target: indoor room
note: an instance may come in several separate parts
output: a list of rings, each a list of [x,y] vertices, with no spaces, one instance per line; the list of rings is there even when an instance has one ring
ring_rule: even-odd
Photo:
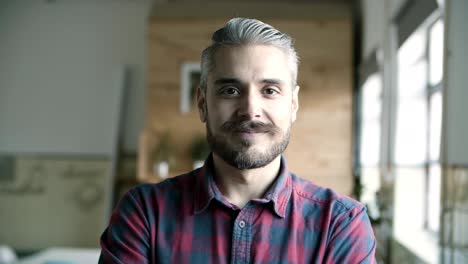
[[[362,263],[468,263],[468,103],[468,81],[467,24],[468,0],[101,0],[2,0],[0,4],[0,264],[98,263],[108,232],[136,188],[163,188],[181,175],[194,175],[212,169],[221,174],[215,163],[220,158],[210,127],[234,101],[233,97],[210,94],[202,84],[208,79],[208,90],[216,68],[225,68],[213,62],[205,77],[202,53],[212,42],[212,34],[236,17],[255,18],[290,36],[299,59],[297,75],[291,94],[293,113],[284,136],[287,140],[273,161],[280,171],[266,188],[273,188],[284,167],[300,178],[362,208],[371,229],[372,261]],[[269,238],[269,244],[287,248],[289,254],[293,243],[278,237],[276,231],[254,219]],[[161,259],[144,263],[207,263],[199,255],[180,262],[152,248]],[[262,94],[261,114],[282,112],[282,106]],[[241,252],[242,261],[232,256],[225,261],[233,263],[259,263],[255,251]],[[167,203],[155,205],[175,222],[183,218],[177,210]],[[233,216],[265,198],[269,192],[264,188],[260,195],[241,205]],[[359,263],[356,255],[345,260],[311,258],[316,263]],[[254,123],[250,123],[244,143],[256,141]],[[310,188],[297,189],[291,196],[315,197]],[[238,223],[245,235],[256,241],[257,231],[245,228],[243,220]],[[310,222],[303,211],[305,229],[319,224]],[[143,263],[138,261],[112,262],[101,256],[101,263]],[[182,233],[176,242],[183,248],[187,238]],[[188,184],[182,188],[194,193],[198,185]],[[238,226],[231,224],[233,235],[227,239],[234,241]],[[246,55],[251,64],[265,59]],[[230,93],[252,89],[246,85],[241,89],[230,88]],[[188,238],[206,230],[193,228]],[[308,261],[289,258],[287,263],[302,263]],[[250,101],[245,103],[249,111],[257,111]],[[216,188],[216,192],[227,195],[228,188]],[[173,229],[152,223],[168,233]],[[240,63],[244,57],[235,55],[232,60]],[[320,198],[309,198],[320,204],[326,203]],[[277,143],[266,139],[261,146]],[[288,213],[297,203],[285,207]],[[267,162],[254,168],[267,168]],[[356,249],[343,249],[350,254]],[[282,262],[271,258],[269,263]]]

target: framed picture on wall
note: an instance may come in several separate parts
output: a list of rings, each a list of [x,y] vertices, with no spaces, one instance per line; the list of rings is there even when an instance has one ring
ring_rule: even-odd
[[[196,94],[196,90],[199,84],[201,73],[200,62],[190,62],[188,63],[183,63],[181,67],[181,92],[180,109],[181,113],[189,113],[195,109]]]

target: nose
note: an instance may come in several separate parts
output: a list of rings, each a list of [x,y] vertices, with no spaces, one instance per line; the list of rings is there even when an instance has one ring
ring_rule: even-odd
[[[237,112],[239,117],[243,119],[251,120],[255,119],[259,119],[262,117],[263,105],[262,99],[260,95],[257,94],[253,91],[251,91],[247,93],[244,93],[244,95],[240,97],[239,101],[238,110]]]

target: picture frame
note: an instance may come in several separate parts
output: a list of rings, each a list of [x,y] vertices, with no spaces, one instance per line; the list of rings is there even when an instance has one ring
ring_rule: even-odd
[[[180,111],[183,115],[192,111],[194,107],[196,98],[196,90],[199,84],[200,79],[201,75],[201,69],[200,62],[187,62],[182,64],[181,69],[181,88],[180,107]]]

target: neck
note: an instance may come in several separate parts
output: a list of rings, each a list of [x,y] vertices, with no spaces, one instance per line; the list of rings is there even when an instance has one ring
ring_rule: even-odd
[[[274,181],[280,170],[281,157],[279,156],[275,158],[272,162],[261,168],[240,170],[227,163],[221,158],[217,154],[213,153],[213,161],[215,173],[215,180],[221,192],[222,192],[226,199],[240,208],[242,208],[252,199],[261,198]]]

